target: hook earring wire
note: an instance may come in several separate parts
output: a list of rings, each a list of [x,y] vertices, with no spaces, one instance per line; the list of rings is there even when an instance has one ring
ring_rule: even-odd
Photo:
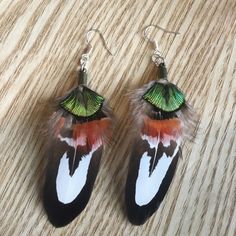
[[[99,33],[100,36],[103,42],[103,44],[106,49],[109,53],[110,55],[114,55],[113,54],[109,48],[108,49],[107,43],[103,35],[99,29],[98,29],[93,28],[89,30],[86,34],[86,43],[91,47],[92,47],[91,42],[91,38],[90,36],[92,32],[96,32]]]
[[[89,61],[91,52],[92,52],[93,47],[91,43],[91,34],[92,32],[97,33],[99,34],[105,48],[108,52],[110,55],[114,55],[108,47],[105,39],[103,35],[100,30],[95,28],[91,28],[86,34],[85,37],[85,41],[87,45],[84,52],[81,57],[80,64],[81,70],[87,72],[88,68]]]
[[[151,24],[147,26],[144,29],[144,38],[146,38],[149,42],[153,43],[154,47],[154,52],[152,58],[153,62],[157,65],[162,64],[160,63],[164,63],[164,58],[161,54],[157,40],[153,39],[150,37],[148,37],[148,31],[150,27],[153,27],[161,30],[166,33],[176,34],[174,35],[180,34],[179,32],[171,31],[161,27],[157,25]]]
[[[158,48],[158,44],[156,40],[149,37],[148,36],[148,31],[150,27],[153,27],[161,30],[166,33],[174,34],[176,35],[181,33],[175,31],[171,31],[161,27],[158,25],[151,24],[147,26],[144,29],[144,37],[149,41],[154,44],[155,48]]]

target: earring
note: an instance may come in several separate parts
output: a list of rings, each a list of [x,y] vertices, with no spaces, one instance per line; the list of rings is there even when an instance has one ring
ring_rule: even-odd
[[[165,32],[177,34],[176,32],[169,31],[154,25],[148,25],[144,31],[144,37],[154,44],[155,49],[151,60],[156,64],[158,72],[157,74],[158,80],[152,81],[145,85],[141,88],[133,92],[131,97],[133,110],[133,114],[136,133],[134,135],[134,142],[130,160],[125,192],[125,197],[127,213],[129,221],[135,225],[141,225],[157,210],[165,196],[173,178],[176,168],[178,160],[181,155],[181,149],[180,145],[183,137],[190,138],[195,128],[196,124],[195,116],[192,110],[185,100],[185,96],[177,86],[169,82],[167,78],[167,71],[164,59],[159,49],[157,42],[147,36],[147,32],[150,27],[157,27]]]
[[[71,222],[77,215],[81,213],[86,206],[89,200],[98,171],[103,148],[104,144],[111,138],[112,115],[110,110],[103,97],[92,90],[86,85],[87,77],[87,73],[90,55],[93,48],[90,42],[90,35],[93,31],[99,33],[108,52],[112,54],[106,45],[106,43],[100,31],[96,29],[90,29],[86,35],[86,41],[87,45],[85,53],[81,56],[79,74],[77,87],[68,92],[64,97],[60,98],[56,110],[53,114],[49,122],[49,133],[51,140],[51,144],[49,150],[49,158],[43,196],[44,206],[50,222],[56,227],[61,227]]]

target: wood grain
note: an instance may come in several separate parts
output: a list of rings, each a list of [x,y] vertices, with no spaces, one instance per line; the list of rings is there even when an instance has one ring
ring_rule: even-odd
[[[235,136],[236,124],[235,96],[236,84],[236,0],[181,0],[113,1],[105,0],[99,1],[53,0],[0,0],[0,7],[0,156],[0,235],[125,235],[225,235],[236,236],[236,174],[236,140]],[[75,70],[80,56],[84,48],[84,33],[92,27],[99,28],[115,53],[112,57],[106,52],[98,35],[93,38],[94,49],[91,59],[89,85],[108,99],[118,120],[113,142],[106,150],[91,199],[85,211],[65,228],[55,229],[49,223],[42,207],[41,194],[46,162],[46,139],[40,132],[49,114],[50,101],[63,94],[75,84]],[[182,160],[179,164],[174,181],[161,207],[151,219],[144,226],[134,227],[128,222],[124,212],[124,186],[127,170],[130,143],[128,139],[131,124],[128,91],[139,87],[154,78],[154,66],[150,59],[152,51],[151,45],[142,37],[142,29],[150,23],[181,32],[177,37],[154,29],[153,36],[157,39],[166,58],[170,80],[180,86],[200,115],[200,119],[197,137],[193,143],[185,143]]]

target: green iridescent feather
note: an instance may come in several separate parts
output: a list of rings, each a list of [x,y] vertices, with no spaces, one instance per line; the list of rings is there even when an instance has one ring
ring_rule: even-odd
[[[82,91],[78,88],[74,90],[62,101],[61,100],[60,106],[72,114],[79,117],[89,117],[93,115],[100,110],[105,99],[101,96],[95,92],[84,86],[83,85],[82,90]]]
[[[158,108],[166,112],[172,112],[178,110],[183,105],[185,101],[185,97],[183,93],[173,84],[169,83],[160,83],[156,82],[143,96],[143,99],[147,101],[157,108]]]

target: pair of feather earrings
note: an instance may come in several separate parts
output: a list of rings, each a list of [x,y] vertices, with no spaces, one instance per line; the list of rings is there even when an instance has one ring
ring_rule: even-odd
[[[105,41],[99,30],[93,29],[86,34],[88,47],[86,53],[82,55],[78,80],[78,86],[59,99],[58,105],[49,122],[51,143],[49,150],[49,158],[44,189],[44,206],[50,221],[55,227],[65,226],[81,213],[88,203],[97,175],[104,145],[112,138],[112,113],[104,98],[86,86],[88,63],[92,48],[88,36],[93,31],[100,33],[105,45]],[[128,218],[130,222],[136,225],[142,224],[156,211],[163,199],[173,178],[178,160],[181,154],[181,138],[190,136],[195,126],[194,116],[190,106],[186,103],[184,94],[173,84],[167,80],[167,71],[164,60],[155,41],[147,37],[147,29],[154,25],[149,25],[144,32],[147,39],[154,43],[155,49],[152,59],[158,68],[158,79],[133,92],[132,99],[133,116],[136,117],[133,129],[136,130],[130,161],[125,193],[125,199]],[[160,27],[154,26],[170,33]]]

